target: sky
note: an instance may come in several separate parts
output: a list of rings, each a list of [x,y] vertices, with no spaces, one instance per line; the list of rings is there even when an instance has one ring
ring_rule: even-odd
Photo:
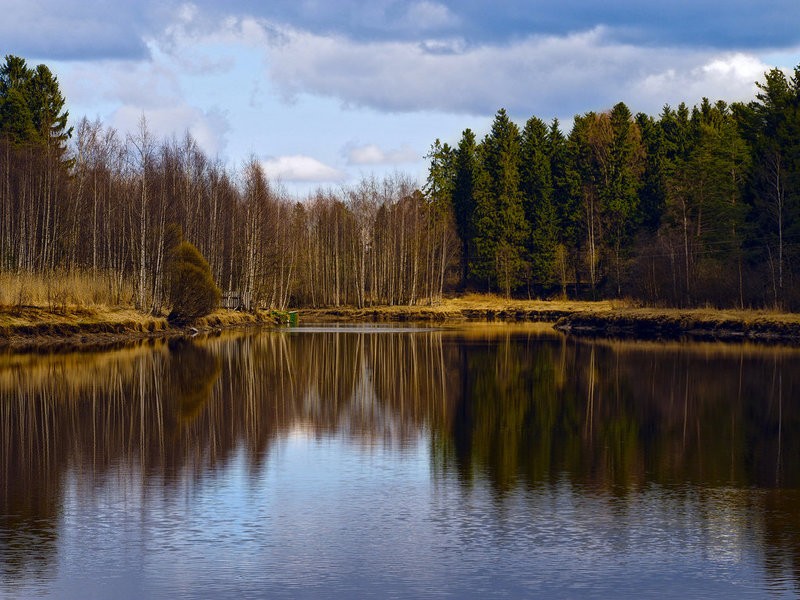
[[[665,104],[696,104],[704,97],[734,101],[752,99],[764,72],[776,66],[790,71],[800,64],[800,5],[797,0],[617,0],[335,0],[0,0],[0,52],[25,57],[31,65],[46,63],[59,79],[73,126],[81,118],[97,119],[123,133],[135,132],[143,115],[151,131],[159,137],[192,135],[207,154],[235,170],[252,158],[262,162],[271,180],[300,198],[316,189],[355,185],[361,178],[402,172],[422,183],[427,173],[425,155],[436,138],[455,146],[466,127],[483,137],[501,106],[521,125],[533,114],[547,121],[558,118],[567,131],[575,114],[605,110],[622,100],[633,111],[657,115]]]

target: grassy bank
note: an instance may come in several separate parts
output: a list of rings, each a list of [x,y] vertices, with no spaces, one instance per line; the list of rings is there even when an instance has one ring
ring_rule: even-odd
[[[680,339],[684,337],[711,340],[765,340],[800,344],[800,315],[775,312],[701,309],[642,308],[620,301],[540,301],[512,300],[490,295],[471,294],[443,300],[432,305],[370,307],[366,308],[344,307],[300,310],[301,323],[324,322],[422,322],[445,323],[481,322],[530,322],[553,323],[557,329],[571,334],[638,339]],[[87,285],[79,299],[74,287],[70,297],[58,294],[62,302],[52,303],[52,291],[32,281],[24,285],[26,300],[33,300],[36,304],[22,305],[7,298],[0,308],[0,347],[15,349],[31,349],[61,347],[109,346],[132,340],[186,334],[187,330],[171,328],[164,317],[144,314],[128,306],[104,305],[109,299],[88,293],[92,286]],[[276,324],[275,315],[265,311],[256,314],[220,309],[196,323],[190,332],[259,324]],[[18,288],[15,300],[23,298]]]
[[[24,306],[0,307],[0,348],[20,350],[95,347],[99,348],[113,346],[139,339],[185,335],[189,333],[229,327],[259,324],[274,323],[268,313],[253,314],[221,309],[199,320],[190,330],[170,327],[165,317],[149,315],[129,308],[89,307],[70,307],[54,310],[44,307]]]
[[[130,284],[107,272],[65,271],[42,273],[0,272],[0,348],[19,350],[30,350],[66,348],[103,348],[122,344],[139,339],[185,335],[188,330],[171,327],[164,316],[156,316],[136,310],[133,305],[134,292]],[[254,324],[274,324],[275,320],[267,311],[255,314],[219,309],[194,324],[189,333]]]
[[[646,339],[679,339],[683,337],[711,340],[755,340],[800,343],[800,314],[749,310],[642,308],[629,307],[622,309],[615,308],[609,311],[598,311],[586,310],[563,316],[555,324],[556,329],[574,334]]]
[[[750,310],[645,308],[620,301],[535,301],[511,300],[485,295],[469,295],[445,300],[433,306],[403,306],[358,308],[342,307],[301,311],[301,320],[305,322],[354,322],[361,321],[384,322],[410,321],[447,322],[489,321],[512,322],[553,322],[557,330],[577,335],[646,339],[679,339],[684,337],[709,340],[755,340],[800,343],[800,314]]]
[[[362,308],[344,307],[302,310],[300,314],[302,322],[390,321],[411,321],[456,322],[465,321],[554,322],[563,317],[582,311],[591,311],[598,314],[627,306],[625,303],[604,301],[593,302],[577,301],[563,301],[511,300],[491,295],[470,294],[454,298],[445,299],[432,305],[423,304],[412,306],[383,306]]]

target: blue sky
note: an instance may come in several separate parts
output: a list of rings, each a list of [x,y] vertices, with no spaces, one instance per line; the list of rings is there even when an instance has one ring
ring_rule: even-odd
[[[235,168],[254,155],[290,193],[302,195],[317,187],[348,185],[368,175],[399,171],[423,180],[427,166],[423,157],[436,137],[455,144],[466,126],[483,135],[497,109],[504,106],[520,124],[533,114],[548,120],[557,117],[568,127],[573,114],[605,109],[622,100],[635,112],[658,113],[664,104],[696,103],[704,96],[731,101],[750,99],[764,71],[774,66],[791,69],[800,63],[800,6],[796,0],[673,0],[669,2],[561,0],[521,1],[435,0],[248,0],[179,2],[174,0],[1,0],[4,18],[0,22],[1,51],[48,64],[59,78],[72,118],[98,118],[123,132],[133,131],[143,113],[157,135],[192,133],[206,151]]]

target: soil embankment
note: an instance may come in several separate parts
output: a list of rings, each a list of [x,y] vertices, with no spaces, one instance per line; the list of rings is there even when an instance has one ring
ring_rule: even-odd
[[[800,315],[788,313],[774,313],[759,311],[731,311],[707,309],[666,309],[628,308],[601,312],[581,311],[561,317],[555,324],[556,329],[568,334],[650,340],[657,339],[687,339],[732,341],[745,340],[799,344],[800,340]]]
[[[0,307],[0,349],[19,351],[48,351],[74,349],[101,349],[117,347],[137,340],[181,336],[228,327],[275,323],[267,313],[253,314],[227,310],[219,310],[201,319],[191,327],[181,328],[171,327],[165,317],[149,315],[131,309],[75,308],[54,311],[39,307]]]

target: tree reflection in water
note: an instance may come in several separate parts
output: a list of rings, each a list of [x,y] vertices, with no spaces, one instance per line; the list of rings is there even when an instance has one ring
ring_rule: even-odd
[[[433,478],[456,477],[466,494],[476,486],[489,485],[499,504],[516,489],[549,489],[567,482],[577,493],[606,494],[622,519],[641,495],[662,489],[664,509],[702,513],[710,529],[722,523],[763,548],[766,571],[777,580],[787,574],[800,583],[800,352],[791,349],[730,345],[579,341],[524,327],[382,333],[358,330],[232,334],[191,341],[154,342],[108,353],[0,357],[0,575],[9,581],[31,572],[44,574],[55,563],[63,499],[68,480],[88,497],[112,473],[146,494],[145,480],[160,480],[165,494],[187,477],[201,484],[204,473],[222,469],[241,447],[254,473],[263,467],[276,440],[298,429],[316,438],[336,436],[364,446],[379,444],[400,452],[424,442],[430,446]]]

